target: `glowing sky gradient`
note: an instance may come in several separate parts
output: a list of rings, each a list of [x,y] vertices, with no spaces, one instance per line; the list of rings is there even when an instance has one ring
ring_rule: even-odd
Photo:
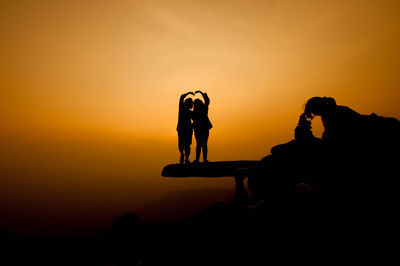
[[[373,113],[400,118],[400,1],[316,1],[189,1],[161,0],[131,1],[41,1],[7,0],[2,2],[0,17],[0,163],[1,211],[6,214],[1,224],[5,231],[22,224],[21,219],[29,219],[35,228],[81,227],[82,231],[95,221],[110,221],[127,211],[134,211],[150,201],[171,191],[199,188],[233,188],[233,179],[208,180],[164,179],[159,176],[163,166],[178,161],[176,129],[179,95],[187,91],[205,90],[211,98],[210,117],[213,124],[209,144],[209,160],[259,159],[268,154],[272,145],[292,140],[294,128],[306,100],[313,96],[333,96],[339,104],[347,105],[364,114]],[[315,126],[317,136],[321,134],[321,124]]]

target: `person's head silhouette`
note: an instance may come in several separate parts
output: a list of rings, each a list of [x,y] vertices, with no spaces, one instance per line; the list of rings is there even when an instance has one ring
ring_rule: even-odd
[[[307,118],[312,118],[315,116],[324,116],[326,115],[332,110],[336,107],[336,102],[333,98],[329,97],[314,97],[310,99],[309,99],[306,104],[304,113]]]
[[[196,99],[193,104],[194,106],[194,110],[197,112],[202,112],[204,110],[204,106],[205,106],[202,100],[198,99]]]
[[[188,98],[184,101],[184,105],[185,109],[189,110],[190,109],[193,107],[193,102],[192,98]]]

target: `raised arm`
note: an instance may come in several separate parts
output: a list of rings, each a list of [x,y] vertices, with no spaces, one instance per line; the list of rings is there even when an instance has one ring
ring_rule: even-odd
[[[210,100],[207,94],[208,93],[204,93],[199,90],[195,92],[197,93],[201,93],[205,103],[206,107],[208,107],[210,102]]]
[[[179,101],[179,106],[181,106],[184,102],[184,100],[186,97],[187,96],[190,94],[194,95],[194,93],[192,92],[188,92],[183,94],[182,94]]]

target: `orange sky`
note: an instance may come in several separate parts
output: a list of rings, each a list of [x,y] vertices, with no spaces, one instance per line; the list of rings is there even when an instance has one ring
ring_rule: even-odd
[[[165,179],[160,177],[162,166],[178,161],[176,129],[179,95],[187,91],[205,90],[211,98],[210,118],[213,123],[209,144],[209,160],[261,159],[273,145],[290,140],[304,104],[312,96],[333,96],[339,104],[347,105],[364,114],[373,113],[400,118],[400,34],[400,1],[283,1],[179,1],[175,0],[117,1],[17,1],[7,0],[2,3],[0,18],[0,131],[1,211],[8,214],[8,225],[25,216],[44,228],[57,227],[56,223],[46,226],[40,217],[77,220],[86,215],[88,220],[106,216],[111,220],[125,212],[134,210],[167,192],[203,188],[233,188],[233,180]],[[315,125],[317,135],[321,135],[321,125]]]

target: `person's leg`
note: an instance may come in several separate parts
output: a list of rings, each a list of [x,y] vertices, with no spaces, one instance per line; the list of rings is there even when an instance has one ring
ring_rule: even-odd
[[[196,157],[195,161],[196,163],[199,162],[200,155],[201,151],[201,142],[200,144],[197,140],[196,142]]]
[[[206,132],[205,132],[203,141],[202,145],[203,149],[203,162],[208,162],[207,157],[208,152],[208,148],[207,144],[209,135],[209,131],[208,131]]]
[[[189,144],[187,143],[186,142],[185,151],[185,163],[190,163],[189,158],[191,149]]]
[[[191,150],[192,137],[193,133],[192,130],[187,130],[189,131],[185,132],[185,163],[190,163],[189,158]]]
[[[208,143],[204,142],[202,147],[203,149],[203,162],[208,162],[207,159],[207,153],[208,151],[207,144]]]
[[[198,163],[200,158],[201,148],[201,136],[198,131],[197,133],[195,130],[196,146],[196,157],[195,162]]]
[[[178,148],[180,152],[180,163],[183,164],[184,160],[184,141],[183,141],[181,132],[178,131]]]

